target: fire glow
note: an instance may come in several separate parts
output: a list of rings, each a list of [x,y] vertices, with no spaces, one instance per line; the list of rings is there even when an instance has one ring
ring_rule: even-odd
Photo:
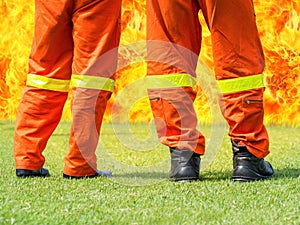
[[[300,126],[300,81],[299,77],[300,71],[300,8],[298,0],[268,0],[262,1],[254,0],[258,26],[266,58],[265,80],[267,87],[265,95],[265,124]],[[27,62],[33,34],[34,1],[9,0],[0,0],[0,115],[0,119],[15,119],[18,105],[26,82],[27,68]],[[145,12],[146,0],[124,0],[122,11],[122,29],[121,46],[145,40],[146,17]],[[134,49],[121,49],[119,60],[129,64],[118,71],[115,92],[110,101],[105,116],[105,121],[111,120],[111,109],[117,95],[130,83],[146,75],[146,62],[130,63],[134,54],[140,54],[140,58],[145,56],[145,50],[140,49],[136,53]],[[143,98],[134,104],[124,102],[124,107],[130,107],[129,115],[120,116],[119,120],[129,120],[133,122],[149,122],[152,116],[147,98]],[[212,69],[213,63],[211,49],[210,34],[200,14],[200,20],[203,25],[203,43],[201,55],[202,61]],[[210,107],[203,92],[199,89],[199,93],[195,104],[200,122],[205,123],[209,122],[210,118],[204,118],[200,115],[210,115]],[[71,119],[69,100],[64,110],[63,119]],[[139,92],[138,88],[134,91]]]

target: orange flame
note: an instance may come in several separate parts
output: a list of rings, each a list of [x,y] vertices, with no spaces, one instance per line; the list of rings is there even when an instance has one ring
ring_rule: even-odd
[[[266,57],[267,66],[265,72],[267,88],[265,98],[266,124],[300,126],[300,82],[299,78],[300,70],[300,8],[298,0],[268,0],[262,1],[254,0],[257,17],[257,21]],[[26,81],[28,55],[30,50],[33,33],[33,21],[34,1],[9,0],[0,0],[0,98],[0,119],[15,119],[17,107]],[[146,21],[145,8],[146,0],[123,0],[122,17],[122,29],[121,46],[145,40],[145,25]],[[145,76],[146,72],[146,63],[142,60],[134,64],[130,63],[133,55],[139,54],[142,59],[145,55],[145,49],[120,49],[120,61],[125,62],[126,67],[120,69],[117,74],[116,89],[109,103],[105,116],[105,120],[111,120],[112,106],[117,97],[127,85]],[[135,103],[125,101],[122,107],[130,107],[129,114],[124,115],[120,114],[118,119],[122,121],[127,120],[135,122],[149,122],[152,117],[149,104],[146,98],[141,98],[141,100]],[[210,34],[201,15],[199,20],[203,26],[203,44],[201,58],[211,69],[213,64],[211,48]],[[206,123],[211,119],[202,115],[209,115],[211,110],[203,93],[199,90],[198,97],[195,104],[201,122]],[[63,118],[67,120],[71,118],[68,101],[65,108]],[[140,96],[144,95],[140,89],[136,88],[136,94]]]
[[[256,1],[259,21],[258,22],[262,41],[266,55],[266,69],[265,71],[267,87],[265,108],[266,114],[266,122],[268,123],[289,125],[296,126],[300,124],[300,104],[299,93],[300,81],[299,77],[300,73],[300,8],[298,0],[287,0],[269,1],[271,0],[262,2]]]

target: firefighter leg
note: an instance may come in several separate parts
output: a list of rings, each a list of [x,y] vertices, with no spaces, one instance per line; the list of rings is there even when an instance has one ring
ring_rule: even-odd
[[[110,171],[97,171],[97,160],[95,152],[98,142],[101,125],[107,102],[111,95],[111,91],[101,91],[92,89],[78,88],[74,88],[72,100],[72,118],[73,118],[70,135],[69,145],[69,149],[65,159],[64,178],[72,178],[93,177],[97,174],[103,174],[106,176],[111,176]]]
[[[69,149],[65,157],[64,174],[64,178],[75,178],[105,176],[111,176],[111,172],[97,170],[97,160],[95,151],[98,143],[101,125],[107,102],[110,97],[114,87],[114,78],[117,62],[117,48],[119,44],[120,34],[120,19],[121,1],[100,0],[94,1],[90,0],[83,3],[79,1],[73,16],[74,30],[73,34],[74,42],[74,60],[72,82],[73,86],[72,105],[72,113],[73,119],[69,143]]]
[[[46,146],[48,139],[56,127],[60,120],[64,104],[67,98],[71,73],[71,67],[73,52],[73,43],[71,34],[70,17],[67,11],[72,9],[72,4],[68,1],[61,1],[57,4],[53,5],[49,4],[44,4],[43,1],[36,0],[35,19],[35,32],[29,62],[29,73],[27,79],[27,86],[23,94],[18,111],[15,130],[14,143],[14,154],[17,176],[21,177],[30,176],[48,176],[49,172],[45,169],[42,169],[45,159],[42,153]]]
[[[147,71],[149,86],[148,92],[158,135],[161,142],[170,147],[171,157],[171,163],[170,178],[175,181],[180,180],[189,180],[198,179],[199,173],[200,155],[204,154],[205,142],[204,137],[196,128],[197,124],[197,120],[193,105],[196,93],[193,89],[194,87],[193,79],[200,49],[201,41],[201,28],[198,19],[198,4],[191,0],[186,1],[154,0],[147,0],[147,60],[148,64]]]
[[[263,123],[264,112],[263,109],[263,96],[264,88],[263,79],[261,74],[264,68],[264,57],[256,25],[254,8],[252,0],[242,1],[227,0],[221,1],[198,0],[212,35],[213,49],[216,76],[222,93],[221,102],[222,112],[230,127],[229,135],[232,141],[235,161],[234,166],[233,179],[242,179],[249,180],[264,179],[273,175],[273,170],[267,162],[262,160],[269,152],[269,140],[267,131]],[[264,165],[261,170],[252,173],[248,171],[251,171],[254,167],[258,169],[258,163],[251,169],[247,160],[250,160],[250,164],[255,164],[255,160],[251,161],[252,157],[245,157],[241,154],[242,161],[235,158],[246,149],[256,159]],[[236,169],[241,166],[244,169]]]

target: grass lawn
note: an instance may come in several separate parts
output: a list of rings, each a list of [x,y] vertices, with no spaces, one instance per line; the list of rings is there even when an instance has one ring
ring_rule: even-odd
[[[232,166],[229,140],[226,134],[220,140],[219,146],[211,145],[209,150],[214,152],[215,158],[204,161],[200,181],[188,183],[173,183],[168,181],[169,155],[167,148],[156,142],[154,130],[139,124],[129,126],[104,124],[102,130],[101,141],[97,150],[99,161],[99,169],[111,169],[115,176],[110,179],[100,178],[95,179],[67,180],[62,178],[63,160],[68,145],[69,123],[63,121],[52,136],[44,153],[46,160],[45,167],[49,169],[51,174],[50,178],[18,179],[15,175],[13,156],[13,140],[14,122],[1,121],[0,126],[0,224],[141,224],[293,224],[300,224],[300,128],[268,127],[271,144],[271,153],[266,159],[271,162],[277,175],[272,179],[267,181],[248,183],[234,183],[230,181]],[[203,126],[202,130],[207,137],[208,142],[214,143],[210,138],[212,132],[210,127]]]

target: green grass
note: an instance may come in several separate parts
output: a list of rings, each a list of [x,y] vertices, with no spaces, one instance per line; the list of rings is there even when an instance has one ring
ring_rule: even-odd
[[[225,134],[221,147],[215,146],[217,157],[201,171],[201,178],[200,182],[184,183],[173,183],[168,181],[167,174],[169,167],[169,154],[166,148],[157,143],[153,135],[153,130],[138,124],[128,127],[120,125],[112,126],[108,124],[103,125],[101,142],[97,151],[99,162],[99,168],[112,169],[115,178],[109,179],[102,178],[96,179],[66,180],[62,178],[63,158],[68,145],[69,123],[61,123],[50,140],[44,154],[47,160],[45,165],[50,171],[52,176],[46,179],[39,178],[29,179],[19,179],[15,177],[13,154],[13,138],[14,122],[1,121],[0,126],[0,224],[173,224],[300,224],[300,177],[300,128],[268,127],[271,144],[271,153],[267,158],[274,166],[276,175],[273,179],[261,182],[245,183],[234,183],[230,181],[232,165],[231,160],[231,152],[228,138]],[[203,132],[209,139],[212,131],[209,127],[202,127]],[[135,145],[139,150],[134,150]]]

